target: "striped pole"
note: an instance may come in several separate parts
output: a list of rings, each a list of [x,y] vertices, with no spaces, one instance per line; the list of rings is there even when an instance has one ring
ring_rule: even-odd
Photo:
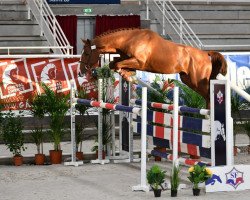
[[[128,112],[133,113],[139,115],[141,115],[141,108],[135,107],[126,106],[118,104],[104,103],[106,102],[93,101],[85,99],[81,99],[77,98],[74,100],[79,104],[83,104],[83,105],[95,107],[108,109],[111,110],[115,110]]]
[[[205,109],[193,108],[185,106],[179,106],[178,109],[179,112],[186,113],[192,113],[204,115],[210,115],[210,110]],[[147,102],[147,106],[150,108],[155,108],[167,110],[172,111],[174,107],[174,105],[170,104],[159,103],[155,102]],[[141,100],[133,99],[131,99],[131,103],[138,105],[141,105]]]

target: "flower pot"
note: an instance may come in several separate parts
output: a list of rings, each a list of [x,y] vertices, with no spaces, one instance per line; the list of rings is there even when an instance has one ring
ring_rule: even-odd
[[[171,190],[171,197],[177,197],[177,190]]]
[[[23,163],[23,156],[19,155],[17,155],[13,157],[13,161],[15,166],[21,166]]]
[[[195,196],[199,196],[200,194],[200,189],[196,188],[198,189],[194,188],[193,189],[193,195]]]
[[[62,150],[57,150],[59,151],[54,150],[50,150],[49,152],[50,156],[50,160],[51,164],[61,164],[62,160]]]
[[[45,161],[45,155],[43,154],[35,154],[35,164],[38,165],[44,165]]]
[[[238,150],[237,146],[234,146],[234,156],[237,156],[238,152]]]
[[[83,160],[84,159],[83,152],[76,152],[76,158],[79,160]]]
[[[161,197],[161,193],[162,189],[153,189],[154,193],[154,196],[157,197]]]
[[[104,150],[102,152],[102,159],[104,160],[106,156],[106,154]],[[98,159],[98,149],[96,152],[96,159]]]

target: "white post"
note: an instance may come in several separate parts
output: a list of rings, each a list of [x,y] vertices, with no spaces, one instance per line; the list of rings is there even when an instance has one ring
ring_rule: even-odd
[[[179,87],[174,87],[174,99],[172,100],[174,100],[173,104],[174,102],[173,115],[173,166],[174,166],[176,162],[177,164],[178,154],[178,110],[179,104],[178,106],[179,94]]]
[[[146,2],[146,20],[149,20],[149,4],[148,0]]]
[[[68,161],[64,162],[64,165],[70,166],[68,165],[78,166],[83,164],[83,161],[76,161],[76,146],[75,129],[75,113],[76,115],[75,105],[76,103],[74,99],[75,99],[75,90],[74,83],[75,82],[71,81],[70,96],[70,105],[71,123],[71,157],[70,161]]]
[[[103,122],[102,108],[98,108],[98,160],[102,160],[103,143],[102,138],[103,140],[102,136],[103,132],[102,134],[103,127],[102,120]],[[98,79],[98,101],[100,102],[102,101],[103,87],[103,79]]]
[[[210,135],[211,139],[210,138],[211,142],[211,166],[215,166],[215,137],[216,136],[215,131],[215,127],[213,126],[214,122],[214,108],[215,104],[214,99],[214,86],[213,81],[210,81],[210,119],[211,133],[211,137]]]
[[[163,23],[162,35],[165,36],[165,4],[166,4],[165,0],[163,2],[163,13],[162,18],[163,16],[162,21],[163,19],[162,23]]]
[[[142,89],[142,97],[141,116],[141,181],[140,185],[132,187],[132,190],[135,191],[143,191],[147,192],[149,191],[149,187],[147,186],[146,177],[146,158],[147,160],[146,153],[146,145],[147,139],[146,141],[147,135],[147,89],[148,88],[144,87]]]
[[[43,36],[43,12],[42,14],[43,6],[43,1],[41,0],[40,3],[39,7],[40,5],[40,27],[41,29],[40,36]]]
[[[226,103],[226,109],[226,145],[226,162],[227,166],[231,166],[234,164],[233,155],[233,147],[234,141],[232,125],[230,125],[234,123],[232,123],[231,112],[231,90],[230,86],[229,81],[226,81],[225,84]]]

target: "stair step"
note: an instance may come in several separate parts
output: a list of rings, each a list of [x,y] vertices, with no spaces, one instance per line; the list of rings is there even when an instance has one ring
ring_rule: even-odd
[[[13,12],[9,11],[0,11],[0,19],[3,20],[26,20],[28,16],[28,14],[27,10],[25,11],[17,11],[15,12],[11,11]]]
[[[45,40],[28,40],[12,41],[8,40],[10,41],[6,40],[8,41],[0,41],[0,46],[3,47],[16,47],[21,46],[19,47],[24,46],[48,46],[48,42]]]
[[[11,25],[1,25],[0,34],[0,36],[6,36],[10,35],[15,36],[22,36],[39,35],[40,33],[40,29],[39,25],[28,24],[18,25],[13,25],[9,24]]]
[[[0,36],[0,42],[3,41],[11,41],[9,42],[16,41],[42,41],[40,40],[44,41],[48,41],[42,36],[38,35],[31,35],[29,36]]]
[[[31,20],[26,19],[24,20],[2,20],[1,18],[0,22],[0,26],[5,25],[36,25],[39,24]]]

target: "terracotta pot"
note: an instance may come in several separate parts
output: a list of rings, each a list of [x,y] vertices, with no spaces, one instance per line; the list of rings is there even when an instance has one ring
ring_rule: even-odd
[[[194,189],[193,187],[193,195],[195,196],[199,196],[200,194],[200,189]]]
[[[50,160],[51,164],[61,164],[62,160],[62,150],[57,150],[59,151],[54,150],[50,150],[49,152],[50,156]]]
[[[44,165],[45,161],[45,155],[43,154],[35,154],[35,164],[38,165]]]
[[[83,152],[76,152],[76,158],[79,160],[83,160],[84,158]]]
[[[166,148],[160,147],[154,147],[154,150],[165,153],[166,152]],[[161,161],[161,157],[159,156],[155,156],[155,161]]]
[[[23,156],[19,155],[17,155],[13,157],[13,161],[15,166],[21,166],[23,163]]]
[[[106,156],[106,154],[104,150],[102,152],[102,159],[104,160]],[[96,152],[96,159],[98,159],[98,149]]]
[[[157,197],[161,197],[161,193],[162,189],[153,189],[154,193],[154,196]]]
[[[237,146],[234,146],[234,156],[237,156],[238,153],[237,148],[238,150]]]

